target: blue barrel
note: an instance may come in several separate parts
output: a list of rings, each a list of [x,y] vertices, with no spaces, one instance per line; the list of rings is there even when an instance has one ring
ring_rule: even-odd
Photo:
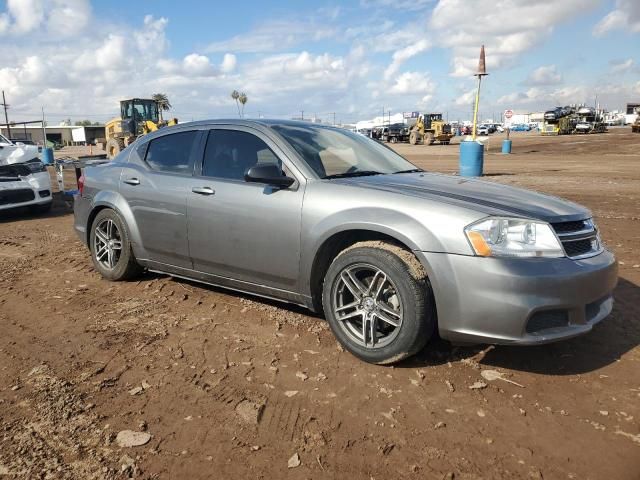
[[[460,176],[469,177],[482,176],[483,168],[484,145],[475,141],[464,141],[460,143]]]
[[[509,154],[511,153],[512,141],[510,140],[504,139],[502,145],[502,153],[505,154]]]
[[[52,165],[54,161],[53,149],[51,148],[43,148],[42,153],[42,162],[46,165]]]

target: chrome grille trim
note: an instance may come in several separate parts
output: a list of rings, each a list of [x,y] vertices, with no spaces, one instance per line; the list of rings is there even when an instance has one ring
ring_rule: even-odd
[[[562,245],[567,257],[575,260],[587,258],[600,254],[603,250],[597,229],[591,219],[586,219],[582,221],[563,222],[553,223],[551,225]],[[590,244],[589,249],[583,248],[575,243],[577,242],[584,242],[589,240]]]

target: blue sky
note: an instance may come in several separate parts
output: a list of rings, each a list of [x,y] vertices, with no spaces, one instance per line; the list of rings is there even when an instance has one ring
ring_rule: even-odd
[[[363,0],[347,2],[258,1],[230,2],[167,1],[9,0],[0,3],[0,36],[4,47],[0,53],[0,88],[6,90],[13,120],[31,117],[43,108],[54,123],[61,118],[104,120],[116,114],[118,99],[164,92],[169,95],[176,116],[184,120],[238,115],[229,93],[236,88],[249,96],[246,112],[248,116],[292,117],[304,111],[306,117],[333,118],[347,122],[373,117],[383,111],[443,111],[452,119],[467,119],[472,106],[475,68],[480,45],[485,43],[489,75],[484,81],[481,109],[483,119],[506,108],[533,111],[570,103],[599,102],[610,109],[621,109],[627,101],[640,100],[640,3],[636,0],[501,0],[494,2],[467,0]]]

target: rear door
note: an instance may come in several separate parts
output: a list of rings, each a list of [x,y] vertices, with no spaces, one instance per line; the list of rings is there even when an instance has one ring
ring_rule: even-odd
[[[186,198],[193,182],[193,168],[201,132],[197,130],[186,130],[160,136],[142,144],[132,153],[129,161],[123,168],[120,179],[120,191],[130,206],[142,238],[142,247],[147,255],[146,259],[165,264],[188,268],[192,267],[188,249]]]
[[[301,214],[304,191],[304,178],[293,168],[277,145],[263,134],[252,129],[241,127],[219,127],[208,131],[202,167],[196,166],[196,175],[192,182],[193,189],[188,195],[189,229],[189,247],[195,270],[227,278],[288,291],[295,291],[299,271]],[[260,162],[277,163],[287,174],[298,180],[290,188],[280,189],[263,184],[246,182],[243,175],[248,168]]]

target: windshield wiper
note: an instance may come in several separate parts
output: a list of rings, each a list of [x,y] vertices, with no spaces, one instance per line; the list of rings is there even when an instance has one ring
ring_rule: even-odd
[[[424,170],[419,168],[416,168],[412,169],[404,170],[393,172],[395,174],[409,173],[413,173],[424,172]]]
[[[328,175],[321,178],[325,179],[344,178],[364,176],[380,175],[383,173],[378,171],[368,170],[363,170],[359,171],[339,173],[330,175]]]

